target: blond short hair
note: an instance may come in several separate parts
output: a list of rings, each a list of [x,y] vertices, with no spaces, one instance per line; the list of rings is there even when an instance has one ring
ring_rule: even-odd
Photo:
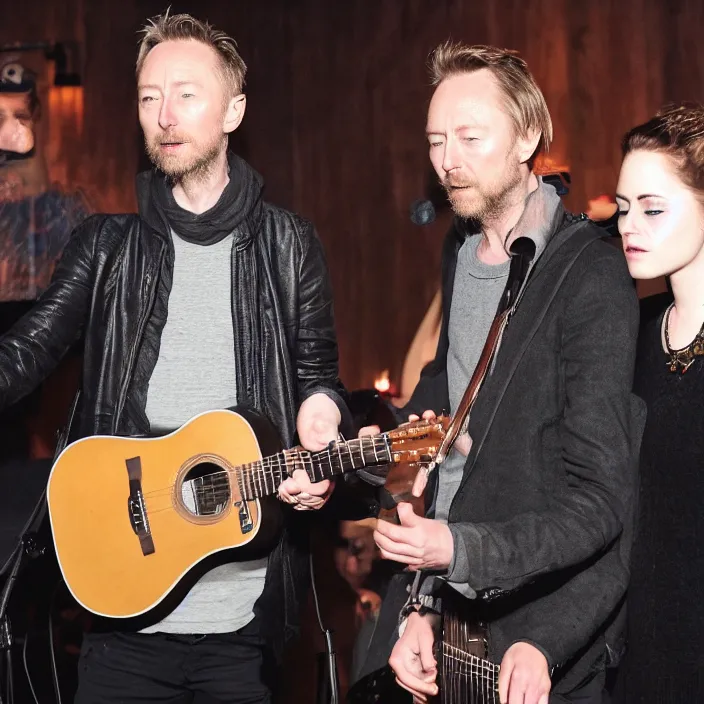
[[[136,73],[138,78],[148,54],[156,45],[167,41],[188,40],[198,41],[212,48],[216,53],[219,59],[222,78],[230,98],[243,92],[247,67],[238,51],[236,42],[230,36],[207,23],[196,19],[189,14],[180,14],[170,15],[168,11],[162,15],[150,19],[141,31],[142,37],[140,42],[136,66]]]
[[[531,169],[535,160],[540,154],[548,152],[553,136],[552,122],[545,99],[526,63],[515,51],[483,45],[470,46],[461,43],[448,41],[437,47],[431,55],[429,68],[433,85],[437,85],[447,78],[484,69],[491,71],[504,96],[508,113],[511,118],[518,133],[524,137],[533,132],[537,132],[541,135],[538,145],[529,162]]]

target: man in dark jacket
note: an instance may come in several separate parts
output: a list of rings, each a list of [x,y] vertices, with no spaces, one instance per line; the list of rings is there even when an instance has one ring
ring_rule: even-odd
[[[432,499],[426,517],[415,515],[409,503],[398,505],[400,525],[380,522],[375,537],[383,556],[421,573],[420,589],[408,600],[409,576],[398,577],[389,592],[362,675],[380,666],[387,657],[399,683],[421,701],[437,692],[435,652],[440,595],[463,596],[478,622],[488,625],[488,659],[501,666],[498,688],[501,703],[600,702],[608,650],[605,633],[625,594],[637,451],[642,424],[642,409],[631,393],[638,314],[637,298],[620,251],[603,240],[603,232],[587,220],[567,215],[554,189],[531,172],[534,160],[551,141],[552,127],[545,100],[523,61],[511,51],[449,44],[437,48],[430,69],[436,87],[429,109],[427,128],[431,160],[458,216],[445,244],[443,263],[443,322],[436,358],[426,368],[404,413],[455,412],[480,358],[492,321],[500,308],[513,311],[464,432],[425,490]]]
[[[33,310],[0,340],[0,398],[5,406],[33,390],[81,337],[84,353],[81,401],[74,435],[143,435],[171,430],[209,409],[246,406],[269,417],[286,447],[293,444],[295,432],[306,449],[319,450],[336,438],[345,408],[338,379],[338,357],[331,296],[322,248],[310,222],[262,201],[262,178],[241,159],[227,151],[228,134],[238,127],[245,111],[244,66],[232,38],[187,15],[165,15],[146,26],[137,63],[139,113],[147,151],[156,168],[138,178],[139,215],[93,216],[77,229],[67,246],[50,285]],[[269,702],[271,696],[261,674],[265,645],[280,656],[285,641],[295,634],[307,571],[307,547],[300,515],[283,505],[284,530],[263,555],[218,565],[202,576],[173,610],[128,625],[112,621],[85,637],[79,668],[78,702],[192,701],[195,692],[221,702]],[[278,498],[300,510],[321,508],[332,488],[326,481],[312,485],[300,469],[282,485]]]

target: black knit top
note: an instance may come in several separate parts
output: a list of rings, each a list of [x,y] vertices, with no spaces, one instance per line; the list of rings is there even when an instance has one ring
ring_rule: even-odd
[[[669,371],[661,340],[661,326],[665,311],[672,299],[668,294],[647,299],[642,303],[641,330],[636,367],[635,392],[647,402],[648,412],[641,453],[641,479],[638,526],[632,557],[632,571],[628,605],[629,623],[629,647],[621,675],[627,694],[627,703],[676,704],[704,702],[704,357],[698,357],[685,373]]]

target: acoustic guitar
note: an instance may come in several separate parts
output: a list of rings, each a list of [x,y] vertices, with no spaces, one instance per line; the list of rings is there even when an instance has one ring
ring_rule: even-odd
[[[246,554],[259,535],[267,532],[267,497],[274,497],[281,482],[299,468],[305,470],[314,482],[373,465],[423,466],[434,458],[448,423],[447,418],[407,423],[389,432],[333,444],[321,452],[312,453],[299,448],[280,451],[278,436],[267,419],[249,410],[236,409],[205,412],[166,436],[151,438],[93,436],[73,442],[59,455],[50,475],[47,492],[48,509],[57,557],[65,582],[78,603],[99,616],[122,618],[141,616],[160,604],[199,563],[224,551]],[[401,482],[403,490],[410,489],[408,471]]]

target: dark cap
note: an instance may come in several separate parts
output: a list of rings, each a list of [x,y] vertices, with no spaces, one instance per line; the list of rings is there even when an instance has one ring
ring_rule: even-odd
[[[0,93],[28,93],[36,91],[36,74],[16,61],[10,61],[0,65]]]

